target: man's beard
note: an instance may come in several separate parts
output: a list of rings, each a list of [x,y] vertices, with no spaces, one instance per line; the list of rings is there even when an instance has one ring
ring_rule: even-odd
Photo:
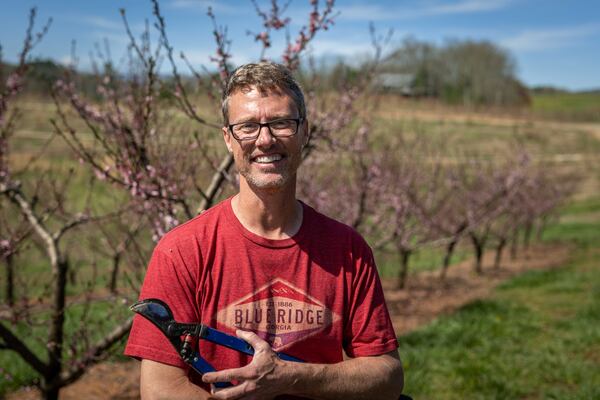
[[[277,177],[261,176],[257,173],[253,173],[247,170],[240,170],[240,175],[245,179],[249,186],[259,189],[278,189],[284,187],[289,180],[290,176],[289,171],[282,171]]]

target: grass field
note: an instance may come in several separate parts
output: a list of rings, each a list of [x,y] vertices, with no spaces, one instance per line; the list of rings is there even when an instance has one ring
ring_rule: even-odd
[[[542,116],[575,121],[600,121],[600,91],[588,92],[572,93],[564,92],[537,94],[532,95],[532,111]]]
[[[453,315],[441,318],[424,328],[399,338],[406,377],[405,391],[418,399],[600,399],[600,277],[598,261],[600,257],[600,219],[596,211],[600,208],[600,198],[572,205],[563,211],[564,220],[569,221],[572,216],[585,217],[575,222],[561,222],[546,231],[542,239],[549,242],[568,241],[576,245],[570,261],[558,269],[528,272],[503,284],[491,298],[469,304]]]

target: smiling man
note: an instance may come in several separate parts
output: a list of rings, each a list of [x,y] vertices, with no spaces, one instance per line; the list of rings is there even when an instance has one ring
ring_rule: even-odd
[[[293,99],[281,89],[273,89],[268,95],[257,88],[251,87],[232,93],[225,101],[225,113],[232,115],[229,119],[230,124],[223,128],[223,134],[228,150],[233,153],[237,169],[243,179],[241,181],[250,188],[278,190],[285,187],[292,190],[294,186],[290,180],[295,180],[296,171],[300,165],[302,148],[308,139],[306,117],[300,115]],[[267,128],[268,134],[260,134],[263,127]],[[260,124],[261,119],[268,121]]]
[[[398,345],[384,300],[371,249],[354,230],[323,215],[296,199],[296,175],[301,162],[302,149],[308,142],[309,132],[303,93],[287,69],[279,64],[263,62],[241,66],[233,73],[225,89],[222,107],[224,120],[223,135],[227,148],[233,155],[239,176],[239,193],[168,233],[155,248],[139,298],[160,298],[172,307],[176,321],[199,322],[239,336],[253,346],[256,354],[252,357],[209,343],[201,343],[199,351],[218,371],[200,377],[187,367],[158,330],[142,318],[136,317],[125,353],[141,359],[141,394],[144,399],[265,399],[304,398],[327,399],[396,399],[403,387],[403,373],[397,350]],[[296,363],[279,359],[274,351],[290,354],[308,362]],[[234,387],[216,389],[211,383],[233,381]]]

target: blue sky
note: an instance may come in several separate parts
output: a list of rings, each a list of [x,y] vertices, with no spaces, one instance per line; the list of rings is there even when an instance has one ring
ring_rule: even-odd
[[[368,23],[373,22],[381,34],[392,28],[394,33],[387,50],[391,50],[407,36],[440,44],[449,39],[491,40],[510,51],[516,60],[518,77],[529,85],[548,84],[573,90],[600,88],[600,1],[596,0],[397,0],[338,0],[335,7],[339,13],[334,28],[319,34],[311,49],[314,55],[342,55],[356,60],[371,51]],[[35,50],[33,55],[65,62],[70,58],[72,40],[76,41],[81,67],[89,66],[89,54],[94,51],[94,44],[109,41],[112,58],[117,62],[124,55],[126,40],[118,8],[125,8],[134,32],[141,33],[146,19],[152,19],[150,0],[106,0],[66,1],[0,0],[0,42],[5,60],[15,60],[26,28],[28,11],[33,5],[38,7],[38,26],[52,16],[53,22],[49,34]],[[211,22],[206,15],[207,8],[211,5],[220,25],[227,26],[235,65],[259,58],[260,47],[247,35],[248,30],[257,32],[262,28],[251,1],[220,0],[160,0],[171,42],[177,51],[184,51],[195,67],[211,67],[210,56],[214,51]],[[292,0],[285,15],[292,19],[291,34],[307,21],[309,0]],[[268,56],[277,57],[285,40],[284,36],[278,36]],[[267,10],[269,1],[258,0],[259,5]]]

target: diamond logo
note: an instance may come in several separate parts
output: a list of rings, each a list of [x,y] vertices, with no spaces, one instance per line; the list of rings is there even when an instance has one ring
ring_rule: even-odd
[[[253,293],[231,304],[218,312],[217,317],[217,322],[230,328],[248,330],[252,331],[271,344],[275,351],[279,351],[298,341],[318,333],[340,319],[339,315],[326,308],[321,302],[289,283],[278,278],[258,289]]]

